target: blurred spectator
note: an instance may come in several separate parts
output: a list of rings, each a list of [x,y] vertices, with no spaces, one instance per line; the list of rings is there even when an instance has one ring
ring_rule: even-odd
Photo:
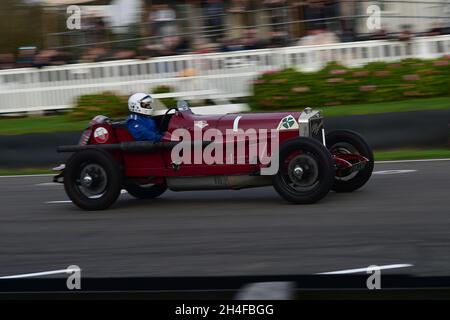
[[[270,39],[268,43],[268,47],[276,47],[289,46],[290,44],[288,33],[284,31],[276,31],[270,33]]]
[[[35,57],[34,62],[34,66],[39,67],[37,68],[48,66],[50,66],[52,61],[52,57],[56,55],[56,50],[41,50]]]
[[[57,50],[55,54],[52,56],[51,61],[51,65],[53,65],[53,66],[66,64],[70,62],[71,62],[72,58],[71,54],[68,52]]]
[[[106,34],[105,26],[103,22],[102,18],[98,17],[94,15],[90,14],[91,15],[83,15],[82,18],[81,28],[81,32],[78,32],[78,44],[92,43],[101,42],[106,40],[105,34]]]
[[[167,4],[161,4],[159,5],[154,5],[150,14],[150,21],[152,25],[153,30],[153,34],[159,37],[164,37],[177,34],[177,27],[175,22],[176,18],[176,14],[174,10]]]
[[[133,50],[128,50],[125,49],[117,51],[114,55],[113,58],[118,60],[131,59],[135,58],[136,56],[136,52]]]
[[[237,51],[246,49],[241,38],[237,38],[235,39],[231,39],[224,41],[221,51],[226,52]]]
[[[266,9],[271,9],[267,11],[269,19],[270,27],[272,32],[287,32],[287,25],[285,22],[289,21],[288,16],[288,11],[286,7],[287,5],[285,0],[264,0],[263,3]]]
[[[231,0],[231,4],[227,11],[229,18],[229,24],[233,27],[228,31],[227,37],[232,38],[237,38],[241,37],[242,30],[246,25],[245,18],[247,7],[246,9],[247,1],[245,0]]]
[[[285,22],[289,21],[288,11],[286,7],[288,5],[285,0],[264,0],[263,3],[265,9],[270,9],[267,12],[269,20],[270,28],[270,38],[268,45],[271,47],[276,47],[285,46],[289,44],[289,39],[288,26]]]
[[[446,30],[445,29],[442,25],[442,24],[438,22],[434,22],[432,25],[432,28],[426,32],[425,31],[425,36],[433,36],[442,35],[446,34]]]
[[[18,55],[16,61],[16,67],[20,68],[25,67],[32,67],[34,66],[34,62],[36,51],[37,53],[37,48],[34,46],[30,46],[28,47],[20,47],[18,50]]]
[[[406,53],[408,54],[412,54],[412,45],[411,40],[413,39],[414,35],[411,25],[403,25],[401,26],[402,30],[399,32],[398,36],[398,40],[401,41],[406,42],[406,47],[405,45]]]
[[[404,41],[406,42],[411,40],[414,36],[411,25],[409,25],[405,24],[407,25],[402,25],[401,28],[402,30],[399,32],[397,37],[399,41]]]
[[[323,25],[323,21],[319,21],[319,19],[323,19],[325,16],[325,1],[317,0],[310,0],[305,8],[304,16],[305,20],[309,20],[307,22],[307,29],[311,30],[316,29],[320,29],[324,27]]]
[[[213,42],[217,42],[218,39],[223,37],[224,20],[223,16],[225,12],[224,6],[222,0],[207,0],[205,4],[203,9],[203,13],[205,21],[205,26],[209,37]]]
[[[357,41],[357,38],[354,29],[351,27],[346,27],[345,24],[342,28],[341,38],[340,36],[340,38],[342,42],[350,42]]]
[[[79,62],[83,63],[104,61],[108,59],[110,59],[110,57],[108,57],[106,49],[105,49],[101,47],[93,47],[85,50],[85,51],[82,55]]]
[[[375,33],[369,36],[369,40],[386,40],[390,38],[388,33],[387,29],[382,27],[383,28],[378,29]]]
[[[244,31],[244,36],[242,39],[242,46],[243,44],[245,50],[261,49],[266,47],[268,46],[268,42],[267,41],[259,40],[257,37],[257,32],[256,28],[251,28]]]
[[[15,67],[14,59],[14,55],[12,54],[0,54],[0,70],[3,69],[10,69]]]
[[[76,48],[66,52],[58,50],[45,50],[39,51],[33,46],[19,48],[15,59],[12,54],[0,55],[0,69],[19,67],[42,67],[75,62],[92,62],[119,59],[144,59],[157,56],[183,54],[191,52],[201,53],[258,49],[293,45],[292,37],[307,34],[296,42],[300,45],[316,45],[363,40],[383,40],[391,38],[406,42],[407,51],[411,53],[412,45],[409,41],[415,36],[411,25],[403,25],[397,34],[395,29],[389,33],[384,23],[381,29],[372,34],[356,34],[359,25],[354,17],[360,11],[354,1],[323,0],[189,0],[177,5],[161,4],[150,5],[147,15],[148,24],[140,24],[127,25],[127,32],[118,33],[116,28],[106,27],[103,19],[107,17],[101,10],[91,12],[82,16],[82,30],[58,33],[52,35],[65,38],[53,42],[52,46],[71,45]],[[449,29],[442,22],[433,22],[430,29],[419,34],[427,36],[447,34]],[[142,29],[150,25],[150,34]]]
[[[287,7],[288,5],[285,0],[265,0],[263,3],[268,10],[270,27],[270,37],[269,46],[274,47],[289,46],[289,25],[285,23],[289,21],[289,17]]]
[[[309,30],[307,36],[301,38],[298,44],[302,46],[317,45],[329,44],[336,43],[340,43],[339,39],[336,35],[336,34],[330,31],[322,29],[315,29],[313,30]]]
[[[209,53],[217,52],[218,50],[218,45],[214,43],[204,41],[203,39],[196,39],[194,42],[194,53],[198,54]]]

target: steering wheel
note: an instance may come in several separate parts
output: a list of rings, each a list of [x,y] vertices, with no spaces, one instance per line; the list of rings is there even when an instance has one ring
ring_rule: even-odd
[[[172,107],[168,109],[163,116],[160,126],[161,132],[163,132],[167,131],[168,127],[168,122],[170,121],[170,117],[168,117],[170,111],[174,110],[178,110],[177,109],[176,107]]]

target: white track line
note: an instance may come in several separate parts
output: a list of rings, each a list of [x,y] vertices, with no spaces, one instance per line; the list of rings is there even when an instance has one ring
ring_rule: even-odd
[[[47,201],[44,203],[51,204],[55,204],[68,203],[72,203],[72,201],[70,200],[60,200],[58,201]]]
[[[407,173],[417,172],[419,170],[400,170],[396,169],[398,170],[392,170],[378,171],[374,171],[373,174],[386,175],[398,174]]]
[[[370,268],[366,267],[364,268],[350,269],[327,272],[317,273],[319,275],[329,275],[344,274],[361,273],[366,272]],[[393,265],[389,265],[377,266],[379,270],[383,270],[400,268],[411,267],[414,265],[410,264],[391,264]]]
[[[7,178],[24,177],[42,177],[55,176],[56,174],[56,173],[54,174],[38,174],[22,175],[6,175],[0,176],[0,178]]]
[[[22,274],[17,275],[5,276],[0,277],[0,279],[16,279],[21,278],[36,277],[50,275],[65,273],[67,274],[75,271],[79,271],[79,269],[71,269],[68,268],[64,269],[50,271],[47,271],[34,273]]]
[[[376,164],[393,163],[398,163],[417,162],[426,162],[445,161],[450,161],[450,158],[444,158],[440,159],[422,159],[404,160],[400,160],[382,161],[375,161]]]
[[[35,186],[62,186],[62,184],[53,182],[45,182],[47,183],[43,183],[35,184]]]
[[[55,201],[47,201],[43,203],[50,204],[57,204],[68,203],[72,203],[72,201],[70,200],[59,200]],[[121,194],[125,194],[128,193],[125,189],[121,190]]]

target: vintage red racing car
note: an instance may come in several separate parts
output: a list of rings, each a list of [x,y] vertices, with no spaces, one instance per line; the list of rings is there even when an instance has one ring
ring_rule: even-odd
[[[363,186],[370,178],[373,168],[373,153],[367,142],[357,133],[347,130],[338,130],[325,133],[320,111],[307,108],[300,112],[277,112],[210,115],[195,115],[185,101],[180,101],[175,108],[168,109],[163,115],[155,116],[159,129],[164,135],[161,142],[135,141],[126,128],[124,121],[114,121],[105,117],[97,117],[84,132],[79,144],[58,147],[58,152],[69,152],[73,153],[54,181],[64,183],[65,191],[74,204],[85,210],[101,210],[109,207],[117,200],[123,188],[136,198],[149,199],[158,197],[168,189],[173,191],[196,190],[238,189],[273,185],[276,191],[289,202],[301,204],[314,203],[321,199],[331,190],[338,192],[351,192]],[[183,161],[174,158],[174,148],[178,148],[181,159],[193,159],[198,152],[206,152],[220,160],[212,163],[201,157],[195,161]],[[263,161],[250,151],[255,145],[269,156],[270,161]],[[194,139],[189,141],[176,135],[180,128],[193,135]],[[206,130],[214,129],[216,134],[223,134],[223,139],[209,137],[205,140]],[[264,144],[260,139],[264,131],[277,133],[277,144],[272,143],[273,135],[266,134]],[[263,174],[272,165],[275,154],[278,162],[275,172]],[[237,151],[237,144],[243,147],[243,153]],[[244,131],[244,135],[232,134]],[[248,133],[249,131],[256,132],[256,136]],[[186,151],[189,146],[194,152]]]

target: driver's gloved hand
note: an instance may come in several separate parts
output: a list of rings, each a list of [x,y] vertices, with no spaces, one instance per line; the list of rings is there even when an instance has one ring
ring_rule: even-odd
[[[172,136],[170,132],[166,132],[163,134],[162,135],[161,141],[172,141]]]

